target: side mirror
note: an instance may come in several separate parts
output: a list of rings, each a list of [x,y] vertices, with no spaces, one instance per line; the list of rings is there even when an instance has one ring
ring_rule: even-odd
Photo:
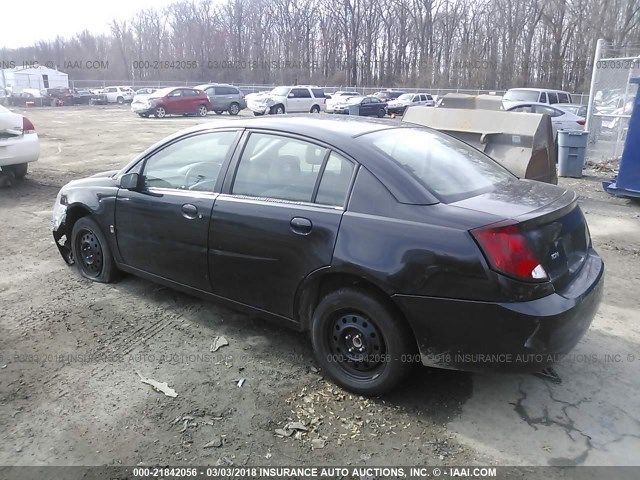
[[[119,187],[124,189],[131,190],[135,190],[138,188],[139,180],[139,173],[127,173],[120,178]]]

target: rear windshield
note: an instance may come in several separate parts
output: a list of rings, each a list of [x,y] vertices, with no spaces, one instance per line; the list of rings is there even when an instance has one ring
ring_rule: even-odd
[[[450,136],[429,129],[413,128],[390,129],[369,133],[361,137],[393,161],[407,171],[442,202],[450,203],[493,190],[497,184],[515,178],[512,174],[489,157],[469,145]]]
[[[518,101],[537,102],[539,98],[539,92],[535,91],[523,90],[511,90],[506,92],[503,98],[505,100],[514,101]]]

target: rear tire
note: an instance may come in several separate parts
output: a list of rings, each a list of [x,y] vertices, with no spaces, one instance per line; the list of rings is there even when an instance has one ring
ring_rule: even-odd
[[[228,110],[230,115],[234,116],[238,115],[240,111],[240,107],[239,104],[234,102],[235,103],[231,103]]]
[[[203,104],[199,106],[196,112],[196,115],[202,117],[206,117],[208,113],[208,109],[206,105]]]
[[[24,163],[22,164],[12,165],[15,176],[15,178],[19,180],[23,179],[26,175],[28,170],[28,163]]]
[[[118,271],[107,240],[98,224],[91,217],[81,217],[74,225],[72,230],[71,243],[73,257],[79,271],[82,276],[91,280],[102,283],[110,283],[117,278]]]
[[[397,386],[411,371],[414,364],[406,359],[412,359],[416,349],[416,344],[411,330],[389,301],[369,289],[355,287],[340,289],[330,293],[317,305],[312,318],[311,333],[313,347],[317,362],[335,383],[348,390],[361,395],[374,396],[388,392]]]
[[[122,97],[117,97],[117,103],[120,105],[124,104],[124,98]]]
[[[309,113],[316,114],[320,113],[320,107],[317,105],[313,105]]]

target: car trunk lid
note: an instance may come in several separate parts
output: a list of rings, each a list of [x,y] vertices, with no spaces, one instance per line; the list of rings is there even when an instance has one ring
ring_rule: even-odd
[[[454,203],[451,205],[492,214],[501,215],[504,219],[501,224],[507,223],[517,226],[518,231],[526,240],[535,257],[546,271],[548,278],[556,289],[562,289],[577,274],[584,262],[591,244],[589,232],[583,213],[577,204],[577,195],[573,192],[539,182],[521,180],[507,183],[503,188]]]
[[[23,116],[9,112],[4,112],[0,111],[0,142],[9,140],[23,135]]]

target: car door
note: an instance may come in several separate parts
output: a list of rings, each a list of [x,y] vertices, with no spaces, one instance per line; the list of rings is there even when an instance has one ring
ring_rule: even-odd
[[[370,97],[366,97],[361,101],[360,108],[360,116],[367,116],[372,115],[372,98]]]
[[[210,291],[210,284],[207,249],[211,211],[217,196],[216,185],[222,181],[221,174],[225,169],[239,137],[238,130],[228,130],[193,134],[179,139],[152,153],[134,168],[140,176],[140,182],[135,190],[120,189],[117,196],[115,214],[115,232],[119,252],[125,265],[202,290]]]
[[[330,265],[347,191],[353,176],[354,163],[332,154],[329,149],[304,138],[255,131],[247,134],[247,140],[241,154],[239,148],[226,179],[222,194],[217,198],[212,215],[210,243],[213,288],[215,294],[288,318],[294,317],[294,298],[301,281],[310,273],[320,268]],[[321,176],[323,169],[340,162],[340,175]]]
[[[292,88],[288,97],[287,106],[287,112],[309,112],[311,108],[312,97],[310,91],[306,88]]]
[[[170,93],[165,97],[166,101],[166,112],[169,114],[176,114],[185,113],[183,102],[183,89],[176,89]]]

